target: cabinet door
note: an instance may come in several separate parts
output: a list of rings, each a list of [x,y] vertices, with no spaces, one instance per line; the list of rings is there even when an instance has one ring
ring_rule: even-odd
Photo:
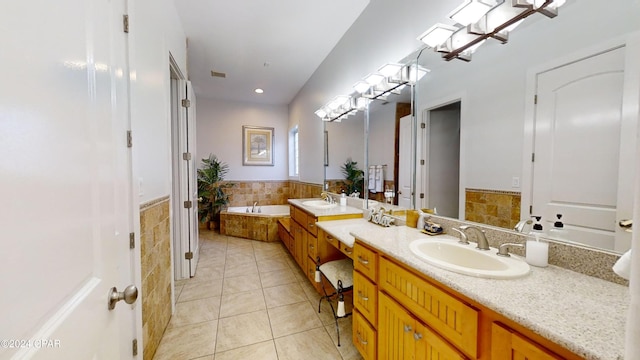
[[[429,328],[417,321],[414,337],[416,341],[416,351],[415,360],[462,360],[467,358],[452,345],[439,336]]]
[[[353,323],[352,327],[353,335],[353,343],[362,356],[364,360],[376,360],[376,331],[356,309],[353,313]]]
[[[563,359],[552,353],[524,337],[497,323],[492,323],[491,353],[491,359],[496,360],[524,360],[528,359],[543,360]]]
[[[414,318],[404,309],[383,293],[379,293],[378,330],[378,359],[383,360],[396,360],[415,359],[415,344],[414,333],[416,322]]]

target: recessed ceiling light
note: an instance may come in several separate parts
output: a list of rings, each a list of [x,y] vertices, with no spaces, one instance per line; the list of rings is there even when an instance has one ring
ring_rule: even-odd
[[[254,93],[260,94],[264,93],[264,90],[260,88],[256,88],[254,91],[256,92]]]

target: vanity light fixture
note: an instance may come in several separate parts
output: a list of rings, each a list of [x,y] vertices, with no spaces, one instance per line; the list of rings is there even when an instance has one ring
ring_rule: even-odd
[[[483,16],[496,5],[496,1],[486,0],[467,0],[455,9],[449,14],[449,18],[460,24],[464,26],[477,22]]]
[[[415,64],[406,65],[393,63],[391,64],[386,64],[379,68],[378,72],[367,75],[363,80],[359,81],[353,86],[355,93],[351,96],[342,95],[334,98],[315,112],[316,115],[324,121],[339,121],[362,110],[366,109],[368,104],[374,100],[386,100],[387,96],[391,94],[399,94],[407,85],[412,86],[416,84],[429,70]]]
[[[260,88],[257,88],[253,91],[258,94],[263,94],[264,92],[264,90]]]
[[[557,9],[564,4],[566,0],[508,0],[500,1],[485,12],[487,4],[491,4],[490,0],[466,0],[464,4],[455,9],[451,15],[452,19],[465,26],[460,28],[452,28],[438,23],[417,38],[434,50],[441,53],[444,59],[448,61],[455,58],[467,61],[471,61],[471,55],[487,38],[493,38],[505,44],[508,40],[508,34],[520,24],[525,18],[536,13],[540,13],[551,18],[558,15]],[[484,12],[476,21],[472,21],[476,15],[471,16],[467,9],[482,7]]]

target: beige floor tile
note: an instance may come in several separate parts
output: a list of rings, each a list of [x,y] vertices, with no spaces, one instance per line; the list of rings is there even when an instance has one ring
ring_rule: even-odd
[[[222,279],[214,279],[210,280],[190,282],[184,286],[179,298],[178,297],[178,302],[181,302],[206,298],[210,297],[221,296],[222,292]]]
[[[302,287],[305,294],[310,301],[314,301],[317,302],[320,298],[320,294],[311,284],[308,279],[305,278],[304,280],[299,282],[300,286]]]
[[[169,323],[169,328],[177,327],[209,321],[218,319],[220,307],[221,299],[220,297],[211,297],[209,298],[176,303],[176,307],[175,312],[172,316]]]
[[[320,310],[321,310],[318,314],[318,315],[324,325],[335,325],[335,319],[333,313],[329,304],[326,300],[322,300]],[[315,307],[317,313],[318,305],[318,301],[310,301],[314,306]],[[335,310],[335,305],[334,308]]]
[[[362,358],[355,346],[353,342],[352,327],[352,317],[346,317],[348,318],[339,319],[338,324],[340,331],[340,341],[341,345],[337,347],[337,333],[335,323],[331,325],[326,325],[325,328],[344,360],[361,360]]]
[[[279,270],[270,272],[266,272],[260,273],[260,276],[262,287],[265,288],[288,284],[292,283],[296,283],[298,280],[290,269],[286,269],[284,270]]]
[[[212,265],[206,264],[200,264],[196,269],[196,273],[195,277],[196,281],[209,280],[218,279],[223,278],[224,274],[225,264],[223,263],[221,264]]]
[[[225,267],[225,271],[224,276],[225,278],[230,277],[234,277],[252,274],[258,274],[258,269],[255,261],[251,261],[253,262],[248,262],[235,264],[227,263]]]
[[[272,336],[268,315],[266,309],[252,313],[239,315],[218,320],[218,332],[216,344],[216,353],[234,349],[249,345],[271,340]]]
[[[253,273],[252,274],[234,277],[225,277],[223,281],[223,290],[222,294],[226,295],[254,290],[262,288],[260,275]]]
[[[269,259],[257,261],[258,270],[262,273],[267,272],[279,270],[289,270],[290,268],[287,262],[283,259]]]
[[[309,302],[306,301],[269,309],[268,312],[274,338],[276,338],[323,326],[315,311],[311,306]]]
[[[271,360],[278,360],[274,340],[263,342],[223,352],[219,352],[215,354],[215,360],[238,360],[242,359]]]
[[[219,317],[222,318],[248,313],[266,309],[265,301],[262,289],[259,289],[251,291],[226,295],[222,296],[222,303],[220,309],[220,313]]]
[[[154,360],[186,360],[213,354],[216,342],[217,321],[212,321],[193,325],[189,325],[176,328],[167,329],[154,356]]]
[[[296,360],[303,359],[326,360],[336,360],[341,359],[341,355],[334,345],[329,335],[324,328],[318,328],[275,339],[275,342],[279,360]]]
[[[296,283],[292,283],[294,284],[290,284],[267,288],[263,289],[265,297],[267,308],[270,308],[306,301],[307,299],[300,285]]]

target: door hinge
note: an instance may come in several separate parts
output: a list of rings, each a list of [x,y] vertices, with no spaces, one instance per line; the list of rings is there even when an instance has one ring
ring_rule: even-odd
[[[534,104],[537,104],[538,102],[538,95],[534,95]]]
[[[133,144],[132,143],[132,132],[133,131],[129,130],[127,132],[127,147],[130,148],[131,148]]]
[[[421,129],[425,129],[426,128],[426,124],[425,123],[421,123],[420,125]]]
[[[419,198],[422,199],[424,199],[424,193],[420,193],[420,194]]]
[[[531,215],[533,213],[532,209],[532,205],[530,205],[529,208],[529,214]]]
[[[189,201],[184,201],[184,208],[191,208],[193,206],[192,201],[188,200]]]
[[[181,100],[182,107],[189,108],[191,104],[190,100],[188,99],[182,99],[182,102]]]
[[[183,160],[191,160],[192,157],[190,152],[185,152],[187,153],[183,153]]]
[[[135,232],[134,234],[133,232],[129,234],[129,245],[130,249],[134,249],[135,247]]]
[[[531,162],[535,162],[535,153],[532,153],[531,160]]]
[[[423,159],[420,160],[420,165],[425,165],[425,160]]]
[[[185,259],[190,260],[194,259],[193,258],[193,252],[186,252],[185,255]]]
[[[124,33],[129,33],[129,16],[126,14],[124,14],[123,17],[123,29]]]
[[[137,356],[138,354],[138,343],[137,339],[133,339],[132,342],[132,354],[133,356]]]

